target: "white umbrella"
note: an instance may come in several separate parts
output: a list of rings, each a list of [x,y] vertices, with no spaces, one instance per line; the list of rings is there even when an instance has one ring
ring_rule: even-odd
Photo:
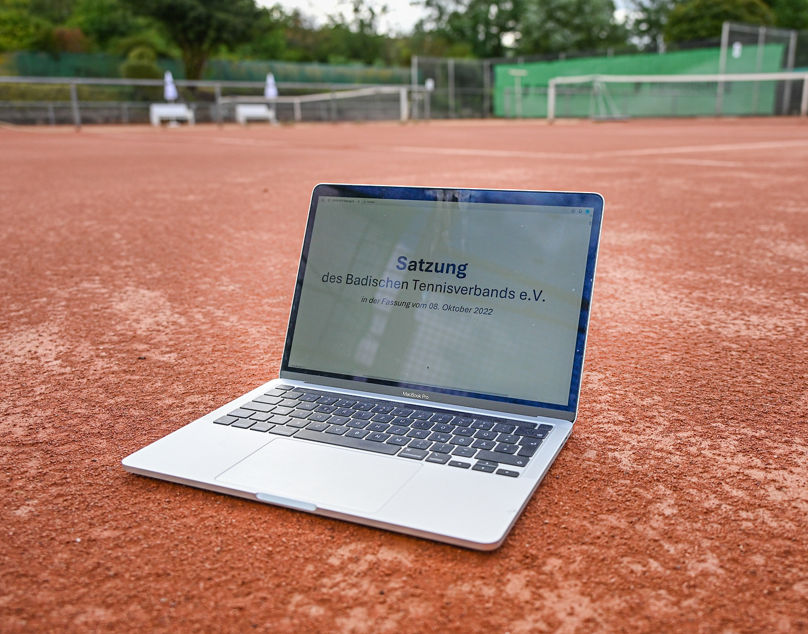
[[[273,73],[268,73],[266,77],[266,83],[264,93],[265,99],[273,99],[278,97],[278,90]]]
[[[178,92],[171,72],[167,70],[164,75],[164,97],[166,101],[172,102],[178,99]]]

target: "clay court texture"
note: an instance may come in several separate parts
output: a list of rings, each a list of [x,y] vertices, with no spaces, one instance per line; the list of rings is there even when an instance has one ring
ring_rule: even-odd
[[[0,129],[1,428],[0,631],[527,632],[808,632],[808,123],[797,118],[610,122],[485,121],[189,128],[108,127]],[[277,375],[311,188],[328,181],[599,191],[607,201],[579,416],[572,436],[501,549],[488,554],[127,474],[119,463],[124,456]]]

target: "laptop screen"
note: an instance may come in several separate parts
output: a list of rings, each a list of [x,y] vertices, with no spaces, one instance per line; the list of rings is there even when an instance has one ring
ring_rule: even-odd
[[[306,374],[391,388],[383,391],[419,398],[456,397],[487,401],[494,410],[505,404],[572,412],[576,409],[603,202],[598,194],[332,185],[320,185],[314,190],[281,372]]]

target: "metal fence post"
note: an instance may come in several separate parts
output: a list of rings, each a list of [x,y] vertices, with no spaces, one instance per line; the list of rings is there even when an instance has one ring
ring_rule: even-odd
[[[78,131],[81,129],[81,122],[78,99],[77,94],[77,88],[75,83],[71,83],[70,86],[71,106],[75,129]]]
[[[492,115],[491,96],[491,79],[490,75],[491,71],[491,62],[488,60],[483,60],[482,64],[483,80],[483,117],[488,117]]]
[[[790,35],[787,62],[787,70],[792,71],[794,68],[796,51],[797,37],[797,31],[792,31]],[[783,114],[788,114],[788,109],[790,104],[792,87],[792,81],[786,81],[784,86],[783,107]]]
[[[722,75],[726,73],[727,55],[727,51],[730,27],[730,23],[726,20],[722,25],[721,44],[719,62],[719,74]],[[720,115],[723,108],[724,82],[719,80],[717,89],[715,109],[715,114]]]
[[[455,88],[454,84],[455,78],[454,58],[450,58],[448,61],[448,99],[449,117],[452,118],[455,116]]]

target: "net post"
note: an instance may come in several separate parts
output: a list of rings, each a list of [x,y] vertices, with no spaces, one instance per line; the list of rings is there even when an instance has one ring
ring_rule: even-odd
[[[302,116],[301,103],[300,99],[296,99],[293,103],[294,117],[295,122],[299,122],[302,120]]]
[[[222,127],[223,123],[223,119],[221,109],[221,101],[222,95],[221,90],[221,86],[218,82],[214,87],[215,100],[216,104],[216,122],[219,127]]]
[[[399,90],[400,116],[400,121],[405,122],[409,119],[408,106],[408,91],[406,87],[401,87]]]
[[[71,106],[75,130],[80,132],[81,128],[81,120],[78,100],[77,93],[77,87],[74,81],[70,83],[70,88]]]
[[[555,119],[556,91],[556,78],[549,79],[547,97],[547,117],[548,123],[552,124]]]
[[[803,118],[808,116],[808,72],[802,76],[803,81],[801,103],[800,110],[800,114]]]

